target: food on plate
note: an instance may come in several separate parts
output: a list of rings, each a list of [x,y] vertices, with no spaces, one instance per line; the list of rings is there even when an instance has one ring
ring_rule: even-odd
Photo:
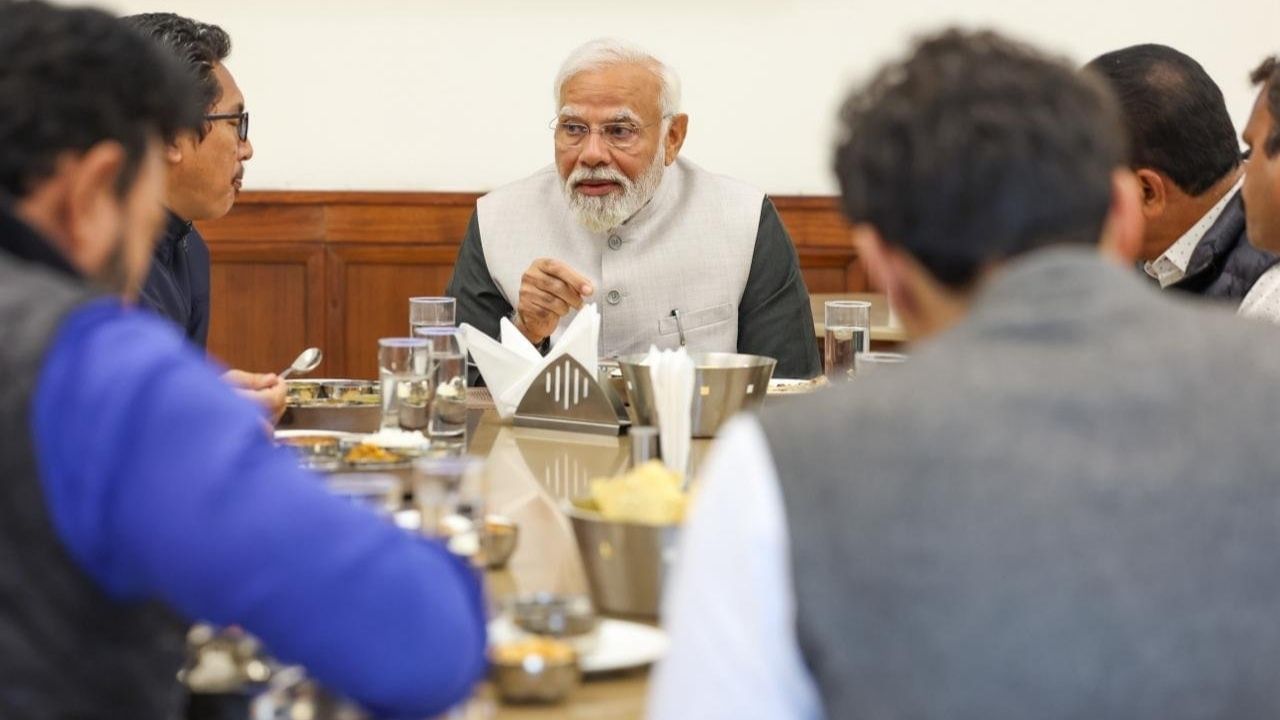
[[[658,525],[679,524],[683,519],[688,498],[682,489],[683,476],[670,470],[659,461],[653,460],[635,467],[624,474],[614,478],[592,480],[591,485],[591,498],[598,512],[608,521]]]
[[[520,640],[501,644],[494,647],[491,654],[493,662],[506,665],[520,665],[529,657],[541,657],[546,663],[557,664],[569,663],[575,660],[576,654],[571,644],[551,638],[540,636],[533,636]]]
[[[353,465],[393,463],[404,461],[404,456],[389,451],[379,446],[366,443],[362,443],[355,446],[348,451],[344,458],[346,462]]]
[[[336,436],[316,435],[297,435],[293,436],[276,438],[279,444],[295,448],[310,450],[314,452],[319,452],[332,449],[336,449],[340,441]]]

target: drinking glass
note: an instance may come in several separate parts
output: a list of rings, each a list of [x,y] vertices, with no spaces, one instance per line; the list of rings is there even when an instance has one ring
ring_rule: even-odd
[[[864,301],[834,300],[825,302],[824,368],[829,381],[850,380],[857,373],[856,356],[870,350],[870,326],[869,321],[870,303]]]
[[[430,360],[429,380],[434,392],[429,415],[428,434],[434,438],[454,438],[465,434],[467,418],[467,374],[466,357],[461,348],[459,329],[452,327],[430,327],[419,329],[419,337],[427,342]]]
[[[379,342],[379,366],[382,407],[381,429],[426,430],[428,425],[428,413],[431,397],[431,387],[428,374],[429,350],[427,340],[420,338],[381,338]]]
[[[450,327],[456,324],[456,300],[451,297],[411,297],[409,301],[410,327],[410,335],[417,337],[422,329],[433,327]]]
[[[478,458],[468,456],[423,458],[414,462],[412,478],[414,502],[421,516],[421,528],[424,533],[441,538],[455,554],[481,561],[479,557],[484,541],[486,504],[488,491],[483,462]]]

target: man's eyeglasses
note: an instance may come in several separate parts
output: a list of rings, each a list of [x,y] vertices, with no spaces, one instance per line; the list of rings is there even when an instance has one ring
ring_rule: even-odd
[[[239,141],[243,143],[248,141],[249,127],[249,111],[235,113],[225,113],[209,114],[204,116],[204,121],[229,120],[237,121],[235,124]]]
[[[561,147],[574,148],[581,146],[592,133],[599,133],[604,141],[613,148],[624,150],[631,148],[640,140],[643,130],[673,116],[665,114],[658,122],[642,125],[630,122],[613,122],[594,127],[576,120],[558,119],[552,121],[550,127],[554,130],[556,144]]]

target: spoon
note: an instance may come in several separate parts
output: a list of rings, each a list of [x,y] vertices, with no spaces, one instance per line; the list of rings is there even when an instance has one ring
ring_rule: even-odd
[[[323,358],[323,352],[318,348],[312,347],[305,350],[295,359],[290,367],[279,373],[278,377],[282,380],[295,373],[300,375],[304,375],[312,371],[319,365]]]

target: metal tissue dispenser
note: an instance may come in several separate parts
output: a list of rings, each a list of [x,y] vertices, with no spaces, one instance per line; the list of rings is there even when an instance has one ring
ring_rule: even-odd
[[[602,386],[593,373],[567,353],[549,365],[532,383],[516,409],[513,424],[517,426],[591,433],[605,435],[619,435],[628,422],[621,402],[607,385]]]

